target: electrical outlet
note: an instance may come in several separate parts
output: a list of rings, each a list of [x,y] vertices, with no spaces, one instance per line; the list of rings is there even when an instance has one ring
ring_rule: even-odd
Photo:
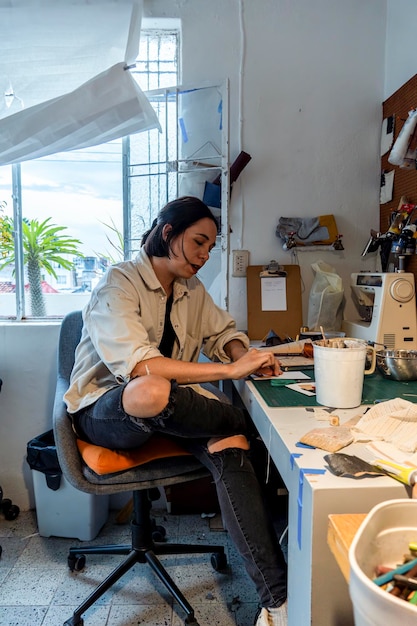
[[[249,250],[233,250],[233,266],[232,277],[246,277],[246,270],[249,263]]]

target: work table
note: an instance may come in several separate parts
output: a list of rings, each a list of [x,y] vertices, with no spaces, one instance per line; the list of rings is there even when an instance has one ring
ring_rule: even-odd
[[[346,514],[366,514],[377,504],[385,500],[409,497],[406,487],[392,478],[383,476],[358,480],[336,476],[329,471],[324,456],[328,453],[323,450],[299,447],[299,438],[311,429],[329,424],[317,422],[312,412],[303,407],[270,407],[250,380],[234,381],[234,401],[246,407],[284,482],[289,494],[288,573],[288,626],[334,626],[338,624],[353,626],[353,615],[347,582],[328,544],[329,515]],[[342,423],[364,412],[365,406],[359,408],[338,410],[337,413]],[[363,444],[351,444],[342,451],[360,456],[363,450]],[[353,517],[344,526],[354,532]]]

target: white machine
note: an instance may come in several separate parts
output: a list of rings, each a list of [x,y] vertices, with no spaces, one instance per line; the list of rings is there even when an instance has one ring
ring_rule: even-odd
[[[348,337],[360,338],[375,343],[377,349],[382,349],[385,345],[386,349],[417,349],[417,320],[414,275],[411,273],[352,273],[351,278],[351,293],[353,301],[359,313],[360,319],[352,321],[343,320],[342,329]]]

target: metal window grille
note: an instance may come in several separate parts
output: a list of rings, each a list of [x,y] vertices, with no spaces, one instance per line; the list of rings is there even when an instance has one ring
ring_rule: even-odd
[[[149,93],[175,86],[179,83],[179,35],[178,31],[158,30],[143,30],[141,34],[139,54],[135,66],[131,71],[141,88],[146,92],[159,118],[162,128],[162,134],[155,130],[132,136],[124,140],[124,220],[124,246],[125,258],[130,258],[136,254],[140,246],[141,234],[149,227],[158,211],[176,193],[175,172],[168,172],[170,162],[176,159],[176,99],[168,97],[166,93]]]

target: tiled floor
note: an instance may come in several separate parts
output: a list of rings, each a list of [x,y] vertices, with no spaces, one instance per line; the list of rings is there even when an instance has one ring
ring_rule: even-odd
[[[2,550],[0,561],[0,626],[62,626],[79,604],[122,558],[117,556],[89,556],[84,571],[72,573],[67,566],[67,552],[69,547],[81,543],[70,539],[40,537],[37,531],[36,516],[33,511],[20,513],[14,522],[0,517],[0,543]],[[220,544],[225,546],[229,564],[228,570],[224,573],[215,572],[210,565],[210,555],[172,556],[160,558],[193,607],[200,626],[252,626],[257,608],[257,595],[226,532],[211,529],[210,520],[199,515],[169,515],[163,510],[155,510],[156,522],[165,526],[168,540]],[[185,615],[181,608],[173,604],[167,593],[148,565],[138,564],[129,572],[91,608],[83,615],[85,626],[182,626]],[[117,525],[114,512],[94,542],[98,544],[111,543],[129,543],[129,525]]]

